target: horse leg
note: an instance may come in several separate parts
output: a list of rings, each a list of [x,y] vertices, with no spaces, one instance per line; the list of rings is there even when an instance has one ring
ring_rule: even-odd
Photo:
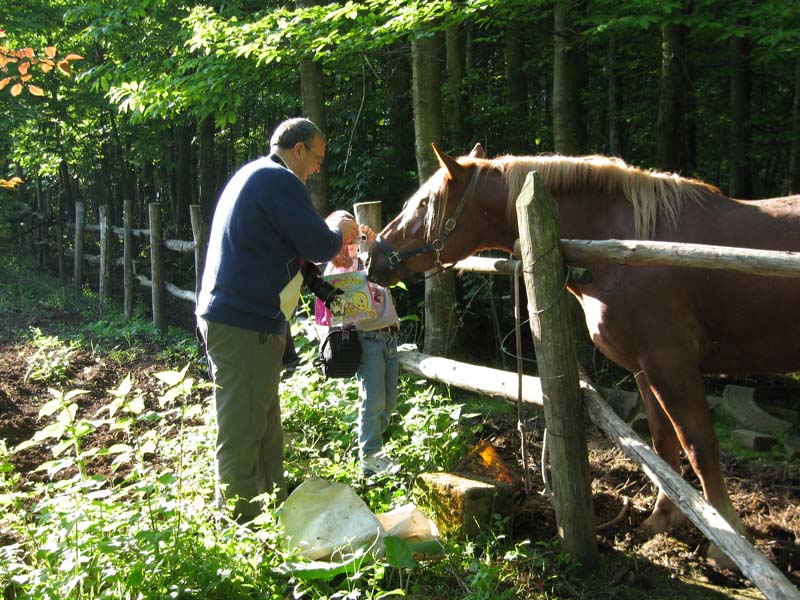
[[[646,377],[640,370],[635,376],[643,401],[653,442],[654,448],[658,455],[668,463],[676,472],[680,473],[680,444],[671,421],[662,408],[652,391]],[[653,510],[650,515],[639,528],[650,535],[670,531],[684,522],[685,516],[660,488]]]
[[[719,445],[713,426],[700,373],[696,366],[690,365],[683,360],[667,360],[659,361],[658,366],[643,364],[644,374],[658,403],[671,422],[682,447],[700,481],[707,500],[735,530],[746,536],[746,529],[733,507],[722,475]],[[713,545],[709,550],[709,557],[720,566],[729,567],[733,564]]]

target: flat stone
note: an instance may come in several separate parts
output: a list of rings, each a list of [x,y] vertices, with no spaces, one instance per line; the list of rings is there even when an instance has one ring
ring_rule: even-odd
[[[438,473],[423,473],[417,476],[412,492],[416,505],[427,514],[431,515],[441,535],[445,537],[472,538],[480,533],[491,529],[494,515],[499,515],[504,518],[512,516],[514,492],[511,485],[482,478],[437,472]]]
[[[759,407],[754,400],[755,389],[747,387],[734,385],[727,385],[723,392],[723,401],[719,408],[738,424],[750,430],[771,434],[781,434],[786,432],[792,427],[791,423],[770,415]]]
[[[642,405],[638,392],[615,389],[601,389],[600,391],[609,405],[619,417],[625,421],[631,419]]]
[[[785,454],[787,459],[790,460],[800,457],[800,437],[792,437],[785,440],[784,445]]]
[[[755,431],[741,429],[730,432],[732,441],[738,445],[751,450],[760,451],[768,451],[777,444],[777,439],[773,436]]]
[[[650,438],[651,434],[646,414],[644,410],[640,409],[628,422],[632,429],[641,437],[646,440]]]

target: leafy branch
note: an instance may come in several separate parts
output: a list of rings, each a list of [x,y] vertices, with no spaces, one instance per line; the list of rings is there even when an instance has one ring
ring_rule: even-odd
[[[14,50],[0,44],[0,71],[8,74],[11,67],[11,72],[0,80],[0,91],[11,84],[10,91],[11,95],[16,97],[26,88],[31,95],[38,96],[45,96],[44,88],[29,82],[33,79],[33,70],[36,66],[44,75],[55,70],[67,76],[71,75],[71,68],[70,61],[83,60],[82,56],[73,53],[61,58],[57,58],[57,48],[52,45],[46,47],[43,51],[43,57],[37,57],[36,51],[30,47]],[[0,39],[7,36],[5,30],[0,29]]]

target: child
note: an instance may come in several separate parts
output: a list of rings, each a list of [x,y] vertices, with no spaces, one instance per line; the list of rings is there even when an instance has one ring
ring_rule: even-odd
[[[362,350],[361,362],[356,375],[359,386],[360,405],[358,419],[358,432],[359,454],[363,475],[367,477],[397,472],[401,466],[384,454],[382,436],[389,424],[392,412],[396,404],[399,366],[397,352],[397,344],[399,329],[399,319],[389,290],[370,282],[376,317],[351,323],[356,327]],[[339,254],[326,266],[325,275],[359,270],[358,242],[344,246]],[[319,325],[330,326],[332,314],[318,298],[315,302],[315,320]],[[366,225],[360,225],[360,231],[366,236],[368,241],[375,241],[376,233]]]

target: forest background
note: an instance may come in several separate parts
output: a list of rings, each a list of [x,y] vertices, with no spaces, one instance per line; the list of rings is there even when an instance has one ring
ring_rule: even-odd
[[[372,0],[345,3],[224,1],[207,3],[155,0],[73,2],[24,0],[3,16],[2,134],[0,138],[0,177],[25,181],[0,195],[0,216],[13,215],[24,206],[71,220],[76,201],[85,203],[89,222],[97,222],[98,206],[107,205],[113,225],[121,224],[125,205],[133,212],[135,226],[146,227],[148,202],[162,202],[165,236],[190,240],[189,204],[199,204],[208,221],[225,180],[243,163],[267,152],[270,133],[283,118],[302,115],[312,118],[329,136],[325,165],[310,183],[313,200],[322,214],[363,201],[382,200],[385,218],[394,215],[419,184],[437,168],[430,142],[458,156],[480,141],[490,155],[547,153],[616,155],[633,164],[700,178],[741,199],[800,192],[800,7],[789,1],[636,0],[632,1],[430,0],[423,2]],[[409,308],[424,313],[425,350],[444,354],[459,344],[452,308],[465,295],[460,283],[449,273],[426,281],[426,301]],[[61,68],[46,68],[49,57]]]

